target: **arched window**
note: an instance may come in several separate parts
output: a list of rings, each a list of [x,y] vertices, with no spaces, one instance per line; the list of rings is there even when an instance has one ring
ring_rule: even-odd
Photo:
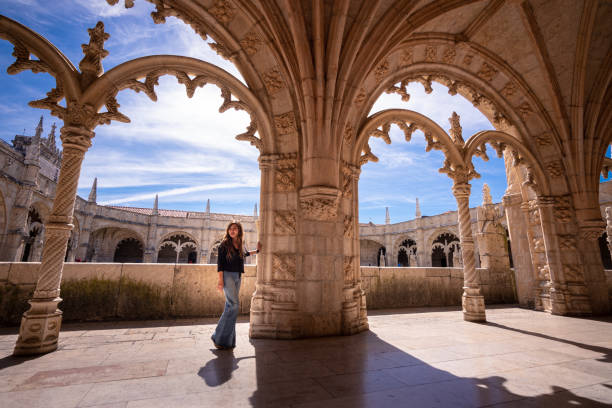
[[[400,245],[398,251],[398,258],[397,262],[398,266],[403,267],[413,267],[417,266],[416,261],[416,255],[417,251],[416,242],[411,239],[404,239]]]
[[[43,226],[41,218],[38,212],[33,208],[31,208],[28,213],[28,220],[27,227],[29,232],[28,236],[24,241],[24,248],[22,256],[22,262],[34,261],[38,261],[40,259],[33,259],[37,256],[33,253],[41,251],[35,251],[36,247],[40,245],[38,241],[43,230]]]
[[[218,260],[218,251],[220,243],[220,241],[217,241],[212,248],[210,252],[209,261],[210,264],[217,264]]]
[[[142,243],[138,240],[134,238],[126,238],[118,243],[114,255],[113,262],[124,263],[142,263],[143,257],[143,248]]]
[[[607,242],[607,233],[604,232],[602,236],[600,236],[598,240],[600,251],[602,262],[604,269],[612,269],[612,260],[609,248]]]
[[[433,241],[432,248],[432,267],[451,267],[455,266],[454,258],[458,260],[460,246],[458,237],[450,233],[442,233]]]
[[[158,263],[195,263],[197,260],[197,249],[195,241],[186,235],[178,234],[165,239],[161,244],[159,248],[157,260]]]

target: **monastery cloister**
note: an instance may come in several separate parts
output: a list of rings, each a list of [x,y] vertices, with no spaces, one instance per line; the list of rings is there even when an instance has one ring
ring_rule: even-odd
[[[87,201],[76,196],[82,163],[99,126],[131,120],[119,110],[118,92],[140,91],[155,101],[159,77],[173,75],[191,97],[203,85],[218,86],[224,99],[219,111],[234,109],[248,113],[251,124],[235,138],[258,148],[261,175],[259,209],[252,217],[243,216],[250,244],[261,240],[264,249],[249,270],[253,278],[249,299],[249,337],[283,339],[354,334],[368,330],[367,298],[371,266],[455,267],[446,275],[462,279],[462,316],[467,322],[486,322],[484,276],[501,276],[516,289],[519,304],[563,317],[609,314],[610,294],[600,251],[600,240],[606,229],[600,190],[600,174],[609,170],[612,160],[605,157],[612,135],[612,3],[602,0],[390,1],[339,0],[335,1],[155,0],[152,17],[158,24],[175,17],[189,25],[222,56],[235,64],[245,83],[215,65],[185,56],[154,55],[128,60],[105,72],[101,61],[110,53],[104,47],[110,35],[101,21],[91,28],[77,69],[59,49],[29,27],[0,15],[0,38],[13,44],[15,61],[6,69],[12,75],[26,70],[53,75],[57,84],[44,98],[30,102],[30,106],[47,110],[60,119],[61,158],[56,148],[54,129],[45,140],[41,123],[33,138],[15,138],[12,162],[5,159],[1,196],[2,257],[18,270],[20,261],[41,258],[29,310],[23,314],[15,354],[38,354],[56,350],[62,319],[60,291],[63,273],[79,274],[71,260],[122,262],[133,274],[135,262],[177,264],[213,262],[221,231],[231,216],[207,212],[178,214],[157,208],[141,209],[97,206],[95,184]],[[407,142],[423,136],[427,151],[436,150],[445,156],[439,171],[450,178],[458,212],[431,219],[418,215],[406,225],[360,225],[358,182],[363,164],[378,160],[368,143],[373,136],[390,143],[391,128],[399,128]],[[405,109],[388,109],[369,115],[372,106],[385,91],[409,99],[407,85],[416,82],[430,92],[435,82],[468,99],[496,128],[464,136],[459,116],[450,111],[448,132],[427,116]],[[479,177],[474,158],[488,159],[491,153],[504,160],[508,185],[501,204],[493,204],[485,191],[483,203],[469,203],[472,179]],[[508,255],[508,239],[511,243],[513,270]],[[109,6],[120,7],[117,0],[107,0]],[[22,148],[22,160],[14,152]],[[125,0],[128,9],[135,0]]]

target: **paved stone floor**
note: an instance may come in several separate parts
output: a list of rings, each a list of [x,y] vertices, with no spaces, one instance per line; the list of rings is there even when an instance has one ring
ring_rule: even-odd
[[[352,407],[584,407],[610,406],[612,399],[612,318],[584,319],[553,316],[543,313],[510,307],[487,309],[488,324],[464,323],[460,310],[452,309],[408,309],[371,312],[369,319],[371,331],[352,336],[288,341],[248,339],[248,319],[242,316],[238,325],[238,345],[234,351],[216,351],[209,340],[217,319],[67,324],[63,327],[58,351],[34,358],[19,358],[11,356],[16,337],[16,328],[0,328],[0,407],[165,407]]]

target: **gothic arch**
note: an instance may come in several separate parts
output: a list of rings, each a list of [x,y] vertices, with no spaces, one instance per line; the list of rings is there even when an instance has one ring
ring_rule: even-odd
[[[175,230],[177,231],[170,232],[163,235],[160,239],[157,245],[157,247],[158,251],[161,245],[162,245],[164,241],[166,241],[175,236],[184,236],[191,240],[195,243],[199,249],[200,245],[198,241],[193,234],[187,232],[183,230]]]

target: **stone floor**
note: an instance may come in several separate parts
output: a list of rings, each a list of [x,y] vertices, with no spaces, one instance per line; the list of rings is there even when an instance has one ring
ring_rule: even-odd
[[[58,351],[34,358],[18,358],[11,356],[16,337],[16,328],[0,328],[0,407],[164,407],[344,407],[584,407],[610,406],[612,399],[612,318],[584,319],[554,316],[543,313],[509,307],[487,309],[488,324],[464,323],[460,310],[452,309],[411,309],[370,312],[370,331],[353,336],[290,341],[274,340],[249,340],[248,321],[242,317],[237,327],[239,338],[236,350],[218,351],[212,347],[210,336],[215,326],[216,319],[72,324],[64,324]]]

